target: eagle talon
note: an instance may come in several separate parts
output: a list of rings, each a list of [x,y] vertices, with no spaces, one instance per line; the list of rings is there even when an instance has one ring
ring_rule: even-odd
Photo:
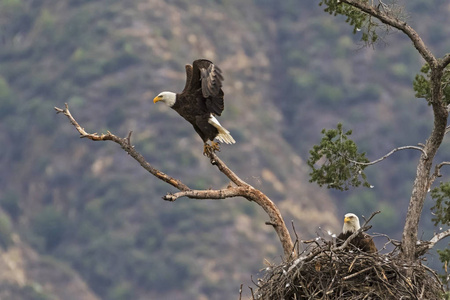
[[[210,156],[210,155],[212,152],[211,146],[209,144],[205,143],[204,146],[203,155],[206,156]]]
[[[211,145],[210,145],[206,143],[204,145],[203,155],[208,156],[213,153],[217,151],[218,152],[220,152],[220,148],[219,143],[215,142],[212,142]]]
[[[213,150],[213,152],[220,152],[220,144],[217,142],[213,142],[215,141],[211,142],[211,147]]]

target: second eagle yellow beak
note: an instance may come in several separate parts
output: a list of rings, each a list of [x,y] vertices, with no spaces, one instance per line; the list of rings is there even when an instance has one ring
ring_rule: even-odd
[[[153,100],[154,104],[155,103],[162,100],[162,96],[156,96]]]

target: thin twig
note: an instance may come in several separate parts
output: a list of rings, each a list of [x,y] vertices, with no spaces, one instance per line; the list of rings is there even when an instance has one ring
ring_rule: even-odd
[[[365,272],[371,269],[373,267],[371,266],[369,267],[368,267],[357,272],[347,276],[343,277],[342,280],[347,280],[359,275],[360,274]]]
[[[217,166],[220,171],[224,174],[234,183],[238,186],[245,186],[252,187],[252,186],[241,179],[230,169],[226,166],[224,162],[213,152],[208,153],[211,163],[212,164],[216,166]]]
[[[437,60],[414,29],[405,22],[380,10],[364,1],[354,0],[341,0],[342,3],[345,3],[357,8],[366,13],[378,19],[383,23],[391,26],[403,32],[410,38],[414,45],[421,55],[430,66],[435,67],[439,64]]]
[[[300,240],[295,228],[293,220],[291,220],[292,227],[295,235],[296,239],[295,243],[297,247],[297,253],[300,253],[299,246],[300,243],[299,242]]]
[[[366,166],[373,165],[387,158],[393,154],[394,153],[398,151],[410,149],[414,150],[418,150],[422,152],[425,156],[426,158],[426,153],[423,148],[415,146],[401,146],[403,147],[399,147],[392,150],[388,153],[382,157],[376,160],[369,162],[360,162],[353,160],[342,154],[340,155],[342,156],[350,162],[355,164],[360,165]]]
[[[431,176],[428,185],[428,189],[429,189],[435,180],[437,178],[442,176],[440,172],[440,169],[444,166],[450,165],[450,162],[443,162],[435,166],[435,170],[433,174]]]
[[[254,294],[252,287],[249,286],[250,292],[251,290],[252,299],[255,300],[257,299],[255,297]]]
[[[445,238],[449,236],[450,236],[450,229],[448,229],[444,231],[434,235],[429,241],[430,245],[429,244],[429,248],[432,248],[436,243]]]
[[[441,282],[441,281],[437,273],[432,269],[425,265],[423,265],[424,268],[430,273],[431,273],[437,282]]]
[[[131,146],[131,136],[133,132],[134,131],[130,131],[126,139],[129,146]]]

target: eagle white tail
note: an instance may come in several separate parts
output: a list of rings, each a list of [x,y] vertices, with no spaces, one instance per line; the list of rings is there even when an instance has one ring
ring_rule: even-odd
[[[217,119],[212,115],[210,115],[208,122],[209,123],[218,129],[219,132],[217,136],[216,135],[216,139],[223,143],[229,144],[233,144],[236,142],[235,141],[228,130],[221,126],[221,125]]]

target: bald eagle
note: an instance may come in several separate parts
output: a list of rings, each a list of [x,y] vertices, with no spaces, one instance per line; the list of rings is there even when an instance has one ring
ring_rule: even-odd
[[[342,233],[339,234],[337,238],[337,246],[341,246],[347,239],[349,237],[360,228],[360,224],[359,219],[355,214],[351,213],[347,213],[344,219],[344,223]],[[377,250],[373,240],[368,234],[361,232],[350,242],[351,246],[356,248],[364,252],[373,253],[377,252]]]
[[[221,88],[223,79],[222,73],[221,69],[210,61],[205,59],[199,59],[194,61],[192,65],[186,65],[186,81],[184,89],[181,93],[175,93],[166,91],[161,93],[153,99],[154,103],[162,101],[174,110],[191,124],[204,142],[204,154],[220,150],[219,143],[214,142],[214,138],[221,142],[234,145],[235,141],[228,130],[221,126],[215,116],[220,116],[224,108],[224,94]],[[210,146],[208,140],[212,142]]]

